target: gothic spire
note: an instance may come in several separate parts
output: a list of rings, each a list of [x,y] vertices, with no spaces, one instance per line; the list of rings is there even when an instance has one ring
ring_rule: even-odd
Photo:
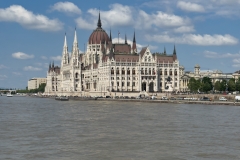
[[[110,28],[110,41],[112,41],[111,30]]]
[[[66,31],[65,33],[65,38],[64,43],[64,47],[67,47],[67,42],[66,35]]]
[[[164,54],[166,54],[166,49],[164,45]]]
[[[77,43],[77,38],[76,27],[75,29],[74,42],[75,43]]]
[[[101,25],[100,12],[99,10],[99,16],[97,25],[99,29],[100,27],[101,29],[102,23]]]
[[[127,37],[125,33],[125,44],[127,44]]]
[[[174,45],[174,49],[173,54],[176,55],[176,51],[175,44]]]
[[[134,33],[133,42],[136,43],[135,34],[135,30]]]

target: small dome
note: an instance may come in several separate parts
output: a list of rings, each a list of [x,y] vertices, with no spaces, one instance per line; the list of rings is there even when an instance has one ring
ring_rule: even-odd
[[[201,67],[197,64],[196,63],[195,68],[199,68]]]
[[[109,41],[110,40],[108,34],[104,31],[106,30],[104,30],[100,27],[99,27],[93,31],[89,38],[89,44],[98,44],[102,43],[103,44],[106,40],[107,45]]]

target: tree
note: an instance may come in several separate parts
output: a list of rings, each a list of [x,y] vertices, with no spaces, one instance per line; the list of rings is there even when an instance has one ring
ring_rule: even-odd
[[[191,77],[188,84],[188,89],[189,87],[190,92],[197,92],[200,86],[200,81],[199,80],[195,80],[195,78]]]
[[[235,80],[236,79],[232,78],[228,81],[227,86],[228,84],[228,91],[235,91],[236,89],[236,85]]]
[[[214,85],[214,89],[218,91],[221,91],[221,82],[220,81],[216,81]]]
[[[213,86],[210,78],[208,77],[203,77],[202,82],[202,87],[201,88],[203,92],[207,92],[211,90],[212,90]]]
[[[240,91],[240,77],[239,77],[236,83],[236,91]]]
[[[226,89],[226,84],[227,84],[226,80],[222,80],[220,84],[221,84],[220,91],[225,91]]]

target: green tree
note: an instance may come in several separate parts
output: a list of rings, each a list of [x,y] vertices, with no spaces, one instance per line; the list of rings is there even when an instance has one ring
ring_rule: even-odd
[[[214,85],[214,89],[218,91],[221,91],[221,82],[220,81],[216,81]]]
[[[202,82],[202,86],[201,84],[202,87],[201,88],[203,92],[207,92],[211,90],[212,90],[213,86],[210,78],[208,77],[203,77]]]
[[[226,80],[222,80],[220,84],[221,84],[220,91],[225,91],[226,89],[226,84],[227,84]]]
[[[42,94],[45,90],[46,83],[43,83],[39,85],[38,92],[42,92]]]
[[[240,77],[239,77],[236,83],[236,91],[240,91]]]
[[[228,81],[227,86],[228,84],[228,91],[235,91],[236,89],[236,85],[235,80],[236,79],[232,78]]]

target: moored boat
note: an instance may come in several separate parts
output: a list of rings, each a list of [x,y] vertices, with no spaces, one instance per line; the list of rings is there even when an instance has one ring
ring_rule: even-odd
[[[64,101],[68,101],[70,99],[68,97],[64,96],[58,96],[54,98],[56,99],[54,100]]]
[[[13,97],[14,96],[10,93],[9,93],[5,96],[9,97]]]

